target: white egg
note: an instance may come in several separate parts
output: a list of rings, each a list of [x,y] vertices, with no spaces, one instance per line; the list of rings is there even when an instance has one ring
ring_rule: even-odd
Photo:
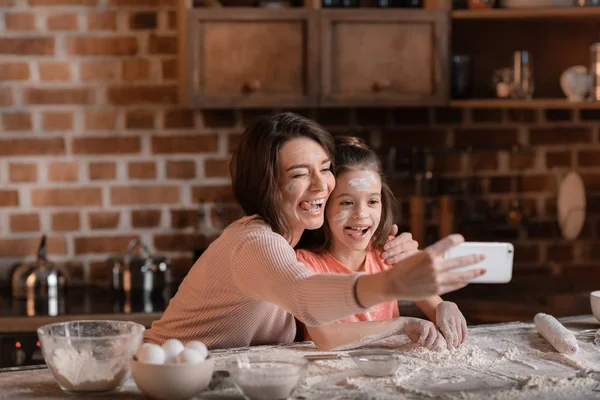
[[[166,355],[166,362],[175,362],[178,354],[185,348],[182,342],[176,339],[169,339],[162,344],[162,348]]]
[[[188,349],[192,349],[196,350],[202,354],[205,360],[208,354],[208,350],[205,344],[199,341],[191,341],[187,343],[186,342],[185,348]]]
[[[149,343],[145,343],[137,350],[136,357],[139,362],[147,364],[163,364],[166,359],[166,355],[163,349],[159,345]]]
[[[192,348],[186,348],[179,353],[176,359],[177,363],[191,363],[189,364],[199,363],[205,360],[205,356],[199,351]]]

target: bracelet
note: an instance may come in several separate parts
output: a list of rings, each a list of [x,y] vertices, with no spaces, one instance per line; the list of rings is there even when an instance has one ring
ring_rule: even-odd
[[[358,273],[357,276],[354,281],[353,289],[353,293],[354,299],[357,305],[361,308],[365,309],[366,307],[363,306],[360,302],[358,298],[357,291],[357,285],[359,278],[365,273]]]

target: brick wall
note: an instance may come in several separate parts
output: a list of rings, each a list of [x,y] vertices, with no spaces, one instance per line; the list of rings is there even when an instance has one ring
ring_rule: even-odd
[[[238,217],[238,209],[231,204],[227,162],[239,134],[250,119],[265,111],[253,110],[219,110],[191,112],[176,105],[176,33],[175,0],[0,0],[0,253],[0,279],[7,276],[13,263],[33,257],[42,232],[49,236],[51,260],[68,263],[76,280],[105,283],[109,271],[104,261],[110,256],[123,251],[131,238],[142,238],[153,251],[170,257],[179,277],[190,267],[192,248],[208,239],[196,235],[198,202],[204,198],[212,209],[206,221],[210,228],[215,214],[213,201],[221,199],[229,204],[224,215],[227,221]],[[361,109],[297,110],[316,119],[335,133],[356,133],[369,138],[373,144],[381,146],[488,146],[535,145],[534,151],[516,156],[504,151],[479,152],[474,159],[483,205],[494,204],[499,211],[505,211],[516,187],[514,179],[521,167],[523,174],[523,198],[530,214],[524,226],[505,226],[466,232],[472,238],[495,238],[515,241],[518,274],[564,275],[569,279],[587,280],[599,261],[596,220],[600,207],[600,165],[598,137],[600,114],[594,111],[543,110]],[[559,238],[554,216],[555,171],[580,169],[590,190],[588,221],[580,239],[570,243]],[[435,155],[434,174],[448,180],[469,174],[466,154]],[[396,180],[393,186],[403,202],[397,221],[406,225],[409,180]]]

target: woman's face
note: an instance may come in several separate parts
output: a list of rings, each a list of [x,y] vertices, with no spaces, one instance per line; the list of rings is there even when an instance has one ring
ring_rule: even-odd
[[[324,214],[325,204],[335,185],[335,179],[331,170],[331,162],[325,150],[316,142],[307,138],[296,138],[288,141],[279,148],[279,161],[278,166],[279,180],[278,184],[283,197],[283,212],[293,231],[297,234],[306,229],[312,230],[321,227],[324,221]]]
[[[341,247],[356,251],[365,250],[368,246],[380,222],[382,210],[381,197],[382,186],[380,176],[372,170],[364,169],[350,169],[337,175],[335,189],[332,194],[326,210],[326,215],[331,234],[331,246],[339,249]]]

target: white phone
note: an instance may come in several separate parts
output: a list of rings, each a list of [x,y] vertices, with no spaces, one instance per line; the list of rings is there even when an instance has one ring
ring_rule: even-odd
[[[500,242],[464,242],[448,250],[445,254],[445,259],[474,254],[484,254],[486,259],[476,264],[454,270],[457,271],[464,271],[476,268],[486,268],[486,274],[468,281],[471,283],[507,283],[511,281],[512,277],[514,249],[512,243]]]

